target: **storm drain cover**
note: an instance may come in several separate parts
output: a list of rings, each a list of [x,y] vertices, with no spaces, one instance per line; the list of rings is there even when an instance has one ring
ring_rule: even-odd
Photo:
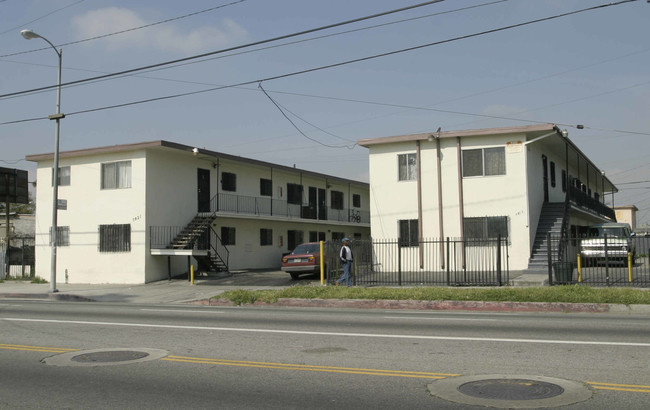
[[[551,383],[536,380],[524,379],[489,379],[465,383],[459,386],[458,390],[462,393],[470,396],[489,399],[508,400],[534,400],[550,398],[561,394],[565,391],[561,386]]]
[[[436,381],[428,385],[428,389],[432,396],[452,402],[473,405],[515,409],[560,407],[588,400],[592,397],[592,391],[583,383],[569,380],[543,376],[490,374],[487,375],[450,377]]]
[[[86,353],[77,355],[71,358],[72,361],[85,363],[92,362],[101,362],[99,363],[130,361],[140,359],[147,357],[149,353],[142,351],[133,351],[129,350],[119,351],[103,351],[92,353]]]
[[[119,365],[135,363],[160,359],[170,354],[165,350],[146,348],[109,348],[107,349],[97,349],[71,352],[50,357],[44,359],[43,362],[49,365],[60,366],[98,366]]]

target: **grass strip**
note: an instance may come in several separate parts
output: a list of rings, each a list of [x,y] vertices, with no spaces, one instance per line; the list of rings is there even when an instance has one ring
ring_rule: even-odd
[[[278,290],[234,290],[225,292],[214,297],[214,299],[226,299],[237,305],[251,304],[257,301],[269,303],[273,303],[282,298],[323,299],[356,299],[379,300],[407,300],[430,301],[440,300],[461,301],[529,302],[593,303],[622,304],[626,305],[639,304],[650,304],[650,292],[643,289],[621,288],[596,288],[584,286],[569,285],[565,286],[512,288],[461,288],[427,287],[395,288],[388,287],[366,288],[360,287],[346,288],[328,286],[322,287],[295,286]]]

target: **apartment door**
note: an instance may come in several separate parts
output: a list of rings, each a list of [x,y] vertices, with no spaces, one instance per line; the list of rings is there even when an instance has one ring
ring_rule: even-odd
[[[197,192],[198,212],[210,212],[210,170],[197,168]]]
[[[318,219],[321,220],[327,220],[326,194],[326,190],[324,189],[319,188],[318,191]]]

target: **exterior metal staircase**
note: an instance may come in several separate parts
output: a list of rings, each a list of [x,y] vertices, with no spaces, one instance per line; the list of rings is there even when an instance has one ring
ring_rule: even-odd
[[[199,239],[209,230],[211,222],[215,219],[213,217],[195,216],[189,224],[176,236],[168,247],[172,249],[192,249],[198,239]]]
[[[554,237],[558,237],[562,234],[563,222],[565,211],[565,203],[547,203],[543,205],[529,262],[528,269],[536,271],[548,271],[548,232]]]
[[[196,215],[174,238],[167,248],[172,249],[197,249],[208,250],[207,255],[192,255],[198,263],[199,271],[208,272],[228,272],[229,251],[223,244],[221,239],[214,230],[211,225],[215,218],[215,215],[208,216]]]

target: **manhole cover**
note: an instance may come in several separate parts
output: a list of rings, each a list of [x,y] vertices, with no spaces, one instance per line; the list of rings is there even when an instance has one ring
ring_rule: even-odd
[[[592,396],[592,392],[584,383],[551,377],[532,375],[521,375],[489,374],[451,377],[435,381],[427,386],[432,395],[438,398],[457,403],[480,406],[515,409],[532,409],[555,408],[588,400]]]
[[[167,356],[168,352],[160,349],[142,348],[108,348],[106,349],[97,349],[81,351],[76,351],[57,355],[45,358],[43,362],[49,365],[60,366],[88,366],[86,367],[99,366],[124,365],[129,364],[157,360]]]
[[[87,363],[92,362],[99,363],[116,362],[137,360],[149,356],[149,353],[141,351],[132,351],[127,350],[123,351],[103,351],[92,353],[87,353],[75,356],[70,359],[73,361]]]
[[[458,387],[458,391],[462,393],[473,397],[489,399],[506,400],[534,400],[545,399],[555,397],[563,393],[564,389],[560,386],[555,384],[536,380],[524,379],[491,379],[487,380],[481,380],[465,383]]]

